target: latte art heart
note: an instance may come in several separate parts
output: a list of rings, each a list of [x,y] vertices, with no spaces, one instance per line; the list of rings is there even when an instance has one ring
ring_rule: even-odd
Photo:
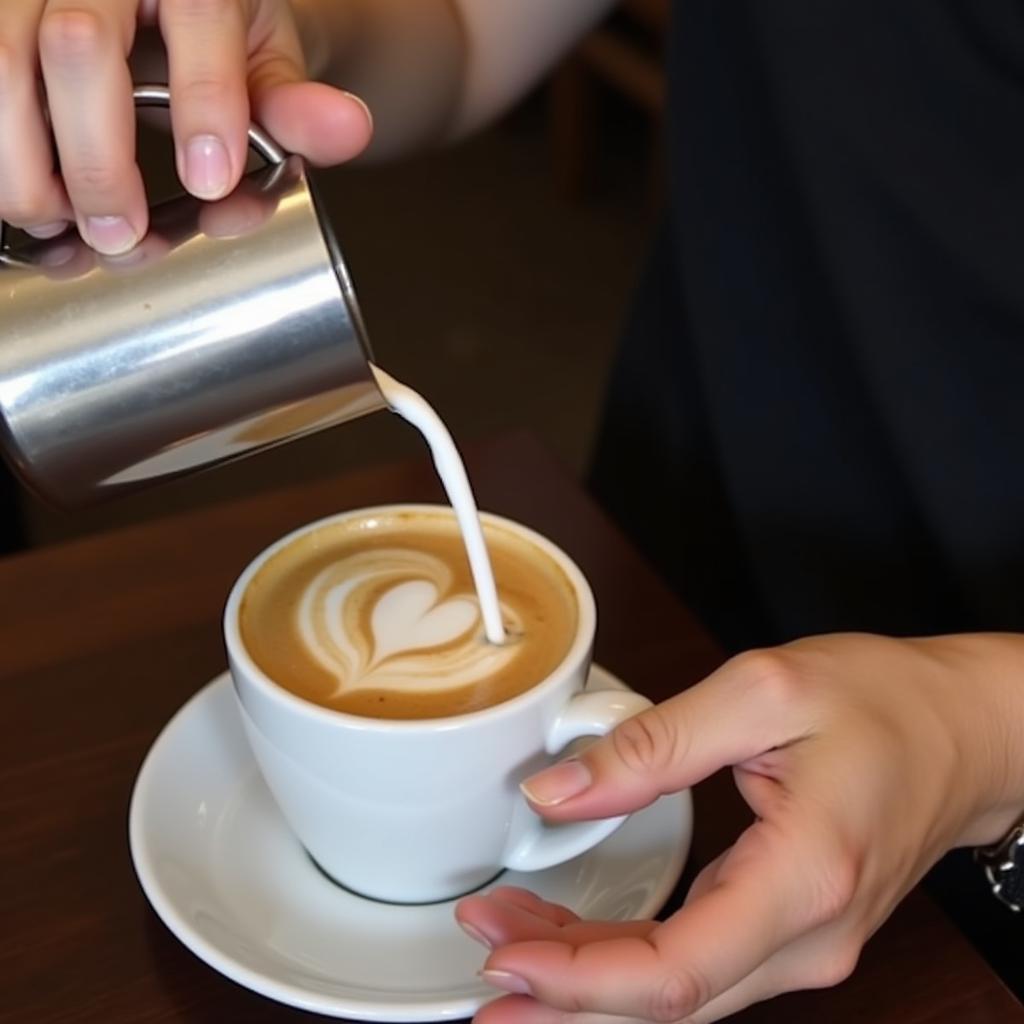
[[[490,677],[515,658],[515,644],[493,647],[484,638],[479,605],[473,593],[452,593],[452,573],[446,562],[426,552],[396,547],[350,554],[323,569],[306,587],[296,609],[298,629],[308,654],[337,680],[334,696],[359,689],[402,691],[459,689]],[[518,625],[516,613],[504,606],[502,610],[508,627],[515,631]]]
[[[545,679],[564,658],[577,632],[577,607],[572,587],[562,570],[532,543],[501,524],[485,524],[485,535],[500,598],[500,616],[508,630],[505,644],[489,643],[465,546],[455,517],[446,510],[397,511],[386,509],[313,527],[271,555],[249,582],[238,613],[242,639],[254,662],[275,684],[312,703],[348,714],[401,720],[450,717],[487,708],[513,698]]]
[[[415,649],[437,647],[458,639],[473,629],[480,620],[479,607],[473,599],[466,597],[453,597],[440,601],[436,584],[430,581],[417,579],[399,583],[384,593],[374,607],[371,619],[371,629],[373,641],[373,659],[376,664],[396,653]]]

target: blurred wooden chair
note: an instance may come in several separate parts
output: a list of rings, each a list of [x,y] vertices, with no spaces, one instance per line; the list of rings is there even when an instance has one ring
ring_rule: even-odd
[[[578,200],[585,192],[599,136],[598,93],[602,83],[631,101],[649,120],[649,191],[652,206],[659,204],[664,191],[663,119],[666,102],[664,55],[669,23],[671,0],[623,0],[613,15],[581,42],[553,76],[549,92],[551,142],[556,183],[562,194]]]

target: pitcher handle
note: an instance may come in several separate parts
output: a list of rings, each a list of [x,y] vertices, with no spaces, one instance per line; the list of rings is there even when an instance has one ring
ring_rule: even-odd
[[[270,165],[280,165],[287,159],[287,154],[264,129],[255,124],[250,124],[248,131],[249,145]],[[146,84],[135,86],[133,92],[134,100],[136,108],[149,107],[170,108],[170,90],[166,85]],[[6,225],[0,218],[0,259],[6,254]]]

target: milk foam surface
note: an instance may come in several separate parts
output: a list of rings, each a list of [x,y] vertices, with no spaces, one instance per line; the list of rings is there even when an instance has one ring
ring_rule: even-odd
[[[481,611],[459,527],[450,511],[440,507],[427,510],[383,509],[311,528],[268,558],[248,583],[238,611],[243,644],[257,665],[275,682],[303,698],[333,709],[374,717],[407,718],[442,717],[488,707],[523,692],[547,677],[567,654],[577,632],[578,610],[574,587],[558,563],[511,529],[489,522],[483,527],[496,579],[507,639],[500,647],[486,641]]]
[[[387,526],[369,520],[349,531],[327,527],[296,543],[294,552],[273,557],[251,582],[240,611],[244,640],[255,660],[275,680],[307,699],[353,713],[387,717],[436,717],[473,710],[506,700],[543,679],[566,653],[576,628],[576,602],[562,571],[525,540],[506,537],[502,544],[502,599],[479,514],[461,457],[445,425],[422,396],[371,364],[377,384],[392,410],[418,429],[427,442],[459,528],[453,532],[452,517],[418,516]],[[321,544],[335,551],[324,559]]]
[[[442,559],[428,553],[395,546],[346,555],[318,573],[302,591],[296,614],[299,629],[308,653],[338,681],[332,697],[361,688],[401,691],[432,691],[457,689],[488,679],[511,663],[515,656],[515,644],[496,646],[486,642],[479,605],[474,595],[452,593],[453,571]],[[513,632],[523,628],[513,608],[501,609]]]

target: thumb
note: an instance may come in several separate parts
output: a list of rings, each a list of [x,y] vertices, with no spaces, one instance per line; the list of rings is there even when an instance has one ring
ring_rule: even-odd
[[[698,685],[632,717],[578,754],[528,778],[521,788],[535,811],[553,821],[599,818],[632,812],[648,805],[662,795],[687,788],[723,767],[742,763],[791,741],[804,731],[800,703],[791,699],[782,661],[772,652],[757,652],[736,657]]]
[[[344,162],[356,156],[366,148],[372,135],[372,118],[366,104],[354,95],[322,83],[309,81],[297,31],[291,19],[280,15],[249,58],[248,86],[255,118],[287,152],[300,154],[316,166],[330,166]]]

